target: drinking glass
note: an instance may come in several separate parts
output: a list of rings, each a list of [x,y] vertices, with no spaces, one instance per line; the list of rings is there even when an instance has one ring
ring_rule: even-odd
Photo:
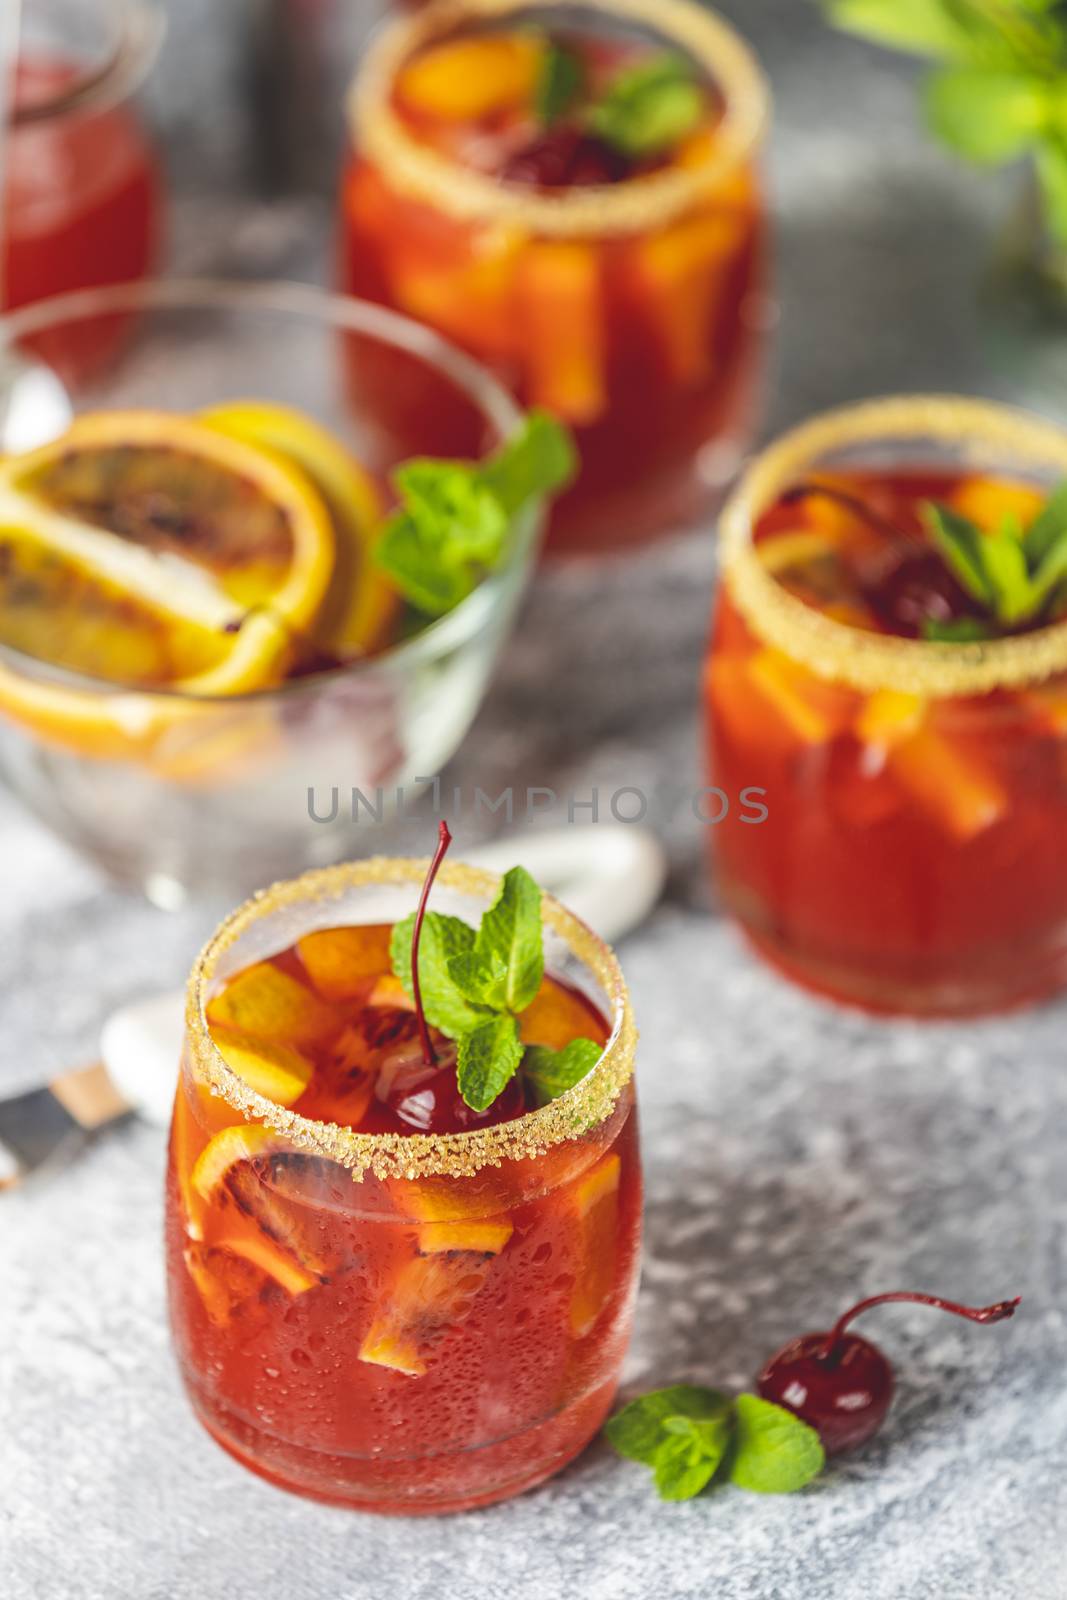
[[[1045,490],[1067,475],[1067,432],[1039,418],[981,400],[922,395],[864,402],[809,421],[773,444],[754,460],[721,519],[722,583],[704,680],[711,780],[729,794],[758,788],[767,817],[735,807],[711,833],[720,894],[758,951],[789,976],[820,992],[879,1011],[947,1015],[995,1011],[1052,994],[1067,978],[1067,622],[1011,637],[967,643],[930,642],[866,631],[817,610],[783,588],[760,559],[752,535],[761,517],[791,485],[834,470],[975,472],[1025,481]]]
[[[579,990],[611,1026],[604,1052],[587,1077],[553,1102],[510,1121],[457,1134],[374,1134],[309,1119],[262,1097],[229,1069],[213,1043],[204,1011],[223,980],[319,929],[397,922],[414,908],[427,862],[378,858],[306,874],[254,898],[225,920],[192,969],[166,1188],[166,1240],[171,1324],[181,1373],[196,1414],[213,1437],[243,1464],[286,1489],[353,1507],[408,1514],[459,1510],[515,1495],[561,1469],[596,1433],[610,1409],[630,1329],[637,1279],[640,1220],[640,1173],[632,1074],[636,1038],[627,989],[614,955],[587,927],[549,896],[544,898],[546,972]],[[435,907],[468,920],[479,917],[499,886],[490,874],[446,863],[434,888]]]

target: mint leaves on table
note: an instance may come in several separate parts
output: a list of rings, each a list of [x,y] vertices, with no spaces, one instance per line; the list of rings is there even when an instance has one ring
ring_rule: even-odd
[[[1002,628],[1013,628],[1037,620],[1067,579],[1067,482],[1058,486],[1024,530],[1013,516],[1005,516],[997,526],[987,530],[947,505],[929,500],[920,509],[930,540],[963,589]]]
[[[760,1493],[788,1493],[801,1488],[821,1472],[826,1457],[818,1433],[788,1410],[753,1394],[739,1394],[733,1401],[718,1391],[682,1384],[651,1392],[631,1402],[605,1424],[605,1436],[619,1454],[651,1467],[659,1496],[666,1500],[690,1499],[702,1491],[721,1468],[730,1481],[741,1488]]]
[[[960,156],[976,164],[998,166],[1027,154],[1033,157],[1051,231],[1061,243],[1067,244],[1067,125],[1062,111],[1067,90],[1067,15],[1054,0],[822,0],[829,20],[836,26],[889,47],[929,57],[942,63],[928,78],[924,94],[926,120],[932,132]]]
[[[698,126],[705,113],[704,96],[691,66],[684,57],[665,52],[618,73],[602,98],[588,109],[587,122],[591,132],[630,159],[637,160],[665,154]]]
[[[373,557],[403,596],[419,610],[436,618],[455,608],[505,557],[515,515],[528,501],[564,488],[575,475],[577,457],[567,428],[543,411],[533,411],[527,415],[523,428],[482,464],[420,457],[402,464],[392,475],[401,506],[384,524]]]
[[[545,1104],[585,1076],[602,1052],[592,1040],[573,1040],[558,1053],[539,1046],[524,1047],[519,1034],[519,1016],[536,997],[544,977],[541,890],[522,866],[505,873],[496,897],[476,929],[457,917],[427,911],[422,922],[418,956],[418,971],[423,1009],[428,1022],[457,1042],[457,1083],[463,1099],[473,1110],[486,1111],[522,1065],[537,1104]],[[392,969],[412,994],[412,948],[417,912],[393,927],[390,952]]]

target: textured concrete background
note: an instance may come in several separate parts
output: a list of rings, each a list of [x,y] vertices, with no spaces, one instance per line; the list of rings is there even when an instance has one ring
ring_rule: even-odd
[[[708,902],[698,825],[684,807],[662,825],[673,863],[668,900],[622,950],[642,1029],[640,1076],[649,1189],[646,1269],[627,1383],[635,1388],[682,1378],[739,1386],[787,1335],[826,1323],[860,1294],[906,1285],[985,1299],[1021,1291],[1027,1302],[1016,1322],[988,1332],[901,1307],[868,1328],[897,1362],[899,1399],[880,1439],[797,1497],[763,1500],[727,1490],[673,1509],[654,1502],[643,1474],[597,1445],[554,1483],[511,1504],[447,1521],[399,1523],[329,1511],[280,1494],[240,1470],[197,1429],[179,1391],[164,1324],[159,1236],[162,1138],[136,1125],[108,1137],[66,1173],[0,1202],[0,1592],[6,1600],[313,1600],[522,1597],[646,1600],[973,1600],[980,1592],[1063,1600],[1067,1486],[1067,1259],[1065,1004],[995,1023],[967,1026],[875,1025],[806,1000],[754,964]],[[778,111],[771,161],[783,309],[767,431],[821,406],[879,390],[923,386],[1036,398],[1033,380],[992,369],[972,287],[1005,196],[929,148],[916,132],[910,67],[827,34],[802,0],[734,0],[725,8],[756,43],[774,78]],[[575,567],[538,580],[501,676],[448,780],[466,785],[547,784],[559,790],[699,781],[696,680],[714,574],[712,541],[704,535],[623,564]],[[0,1084],[14,1088],[91,1057],[100,1020],[121,1000],[180,980],[215,908],[168,916],[120,896],[7,803],[0,807],[0,963],[5,995]],[[319,276],[328,257],[329,202],[310,193],[234,205],[235,191],[266,179],[235,89],[251,60],[240,33],[254,1],[172,0],[173,32],[152,91],[177,187],[171,263],[184,269]],[[326,196],[338,118],[324,113],[297,148],[321,151],[315,185]],[[336,37],[364,19],[355,9],[303,3]],[[424,849],[430,823],[396,829],[388,842]]]

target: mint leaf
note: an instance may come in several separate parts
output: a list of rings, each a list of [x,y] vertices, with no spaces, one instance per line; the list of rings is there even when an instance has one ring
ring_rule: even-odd
[[[930,56],[966,59],[972,50],[972,39],[965,22],[940,0],[826,0],[825,8],[830,22],[841,29],[893,48]]]
[[[535,91],[535,113],[542,126],[550,127],[566,115],[574,105],[583,88],[584,72],[581,59],[575,52],[556,42],[550,42],[545,50]]]
[[[722,1459],[729,1437],[729,1427],[725,1420],[721,1424],[722,1442],[716,1451],[709,1451],[699,1442],[689,1437],[673,1437],[665,1441],[658,1450],[653,1469],[655,1486],[661,1499],[669,1501],[681,1501],[695,1497],[704,1489],[714,1475]]]
[[[992,612],[996,610],[996,598],[984,565],[982,547],[985,536],[975,524],[946,505],[934,502],[925,502],[921,508],[921,514],[933,543],[966,592]]]
[[[1048,120],[1050,84],[1034,75],[1023,72],[964,66],[941,70],[928,81],[924,95],[926,118],[933,133],[965,159],[980,164],[998,165],[1013,160],[1036,141]]]
[[[686,58],[665,53],[617,74],[602,100],[590,108],[588,119],[591,130],[600,138],[634,160],[666,153],[699,124],[704,114],[704,95]]]
[[[486,1014],[484,1009],[470,1003],[451,976],[449,968],[450,959],[473,949],[475,930],[461,919],[428,911],[423,922],[419,953],[419,974],[424,1010],[428,1021],[453,1039],[468,1033],[478,1025]],[[411,975],[411,952],[415,921],[414,913],[394,925],[391,936],[390,957],[393,972],[401,981],[407,993],[412,996]]]
[[[1024,67],[1051,75],[1062,58],[1064,32],[1055,17],[1040,15],[1051,9],[1046,0],[946,0],[824,0],[829,20],[836,26],[893,48],[942,59],[973,63],[985,67]]]
[[[604,1433],[609,1442],[620,1455],[648,1466],[654,1466],[661,1447],[671,1439],[673,1430],[666,1425],[676,1419],[689,1419],[696,1422],[729,1422],[729,1401],[725,1395],[701,1386],[678,1384],[644,1394],[627,1404],[606,1423]]]
[[[529,501],[565,488],[577,474],[578,458],[572,435],[558,420],[545,411],[533,410],[526,417],[524,427],[498,450],[481,468],[482,483],[494,493],[508,515],[512,516]]]
[[[577,459],[569,433],[546,413],[532,412],[520,431],[483,464],[420,457],[404,464],[392,475],[401,506],[384,524],[374,549],[374,561],[412,605],[431,616],[442,616],[466,598],[505,556],[515,514],[530,500],[558,489],[574,474]]]
[[[471,593],[477,581],[473,573],[444,559],[438,539],[425,537],[413,519],[399,512],[385,524],[374,547],[374,564],[388,575],[397,590],[419,610],[430,616],[441,616],[451,610]]]
[[[523,867],[515,867],[505,874],[495,900],[483,915],[474,946],[474,952],[485,974],[497,974],[497,979],[486,982],[484,1001],[495,1008],[519,1012],[530,1004],[541,986],[544,972],[541,912],[541,890]]]
[[[603,1053],[600,1045],[586,1038],[574,1038],[559,1050],[537,1045],[528,1046],[523,1057],[522,1068],[527,1086],[536,1104],[540,1106],[548,1103],[585,1078]]]
[[[801,1488],[818,1475],[824,1465],[825,1453],[817,1432],[791,1412],[756,1395],[742,1394],[734,1402],[735,1432],[729,1472],[731,1480],[737,1486],[757,1493],[789,1493]]]
[[[496,1010],[502,1009],[494,998],[506,981],[506,969],[501,960],[479,956],[473,949],[450,958],[448,965],[449,974],[464,996],[474,1003]]]
[[[515,1018],[508,1014],[489,1015],[459,1039],[457,1061],[457,1083],[464,1101],[474,1110],[483,1111],[489,1107],[508,1083],[519,1065],[523,1051]]]
[[[1029,566],[1032,572],[1038,569],[1053,547],[1067,537],[1067,482],[1062,482],[1051,492],[1041,509],[1026,528],[1023,537],[1023,544]]]
[[[995,630],[978,618],[966,617],[951,619],[940,619],[926,616],[922,623],[922,636],[925,640],[933,642],[959,643],[983,641],[996,637]]]
[[[488,567],[498,559],[508,527],[508,517],[497,495],[468,464],[415,457],[394,472],[392,481],[400,492],[408,513],[425,544],[439,543],[456,566],[472,560]]]
[[[994,596],[997,619],[1010,627],[1023,620],[1034,610],[1034,595],[1021,538],[1021,532],[1016,525],[1007,520],[998,529],[984,535],[981,550],[983,564]]]
[[[1049,548],[1033,576],[1031,586],[1033,601],[1033,614],[1039,612],[1067,575],[1067,535]]]

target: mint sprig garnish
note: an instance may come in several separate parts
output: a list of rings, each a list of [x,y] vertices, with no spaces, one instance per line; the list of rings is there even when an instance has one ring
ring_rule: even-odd
[[[528,1089],[538,1105],[546,1104],[555,1099],[582,1080],[592,1068],[602,1053],[600,1045],[586,1038],[574,1038],[558,1051],[544,1046],[532,1045],[527,1047],[523,1063],[523,1069]]]
[[[664,52],[619,73],[611,82],[604,96],[587,111],[589,131],[630,159],[637,160],[665,154],[699,125],[705,113],[704,97],[691,65],[684,57]]]
[[[551,127],[570,112],[582,93],[585,79],[584,68],[580,57],[565,45],[555,41],[548,41],[545,46],[535,90],[535,114],[542,127]]]
[[[464,1100],[473,1110],[486,1111],[520,1067],[529,1072],[529,1089],[538,1106],[549,1102],[584,1077],[603,1052],[591,1039],[575,1039],[557,1053],[540,1046],[523,1046],[518,1018],[539,993],[544,975],[541,891],[526,869],[517,866],[505,874],[496,897],[475,929],[460,918],[433,912],[416,912],[393,926],[390,949],[391,967],[414,999],[416,969],[419,981],[419,1001],[426,1020],[457,1043],[457,1085]],[[413,945],[418,930],[417,970],[413,961]]]
[[[1033,157],[1051,231],[1061,243],[1067,243],[1067,138],[1062,109],[1067,88],[1067,15],[1047,0],[866,0],[822,0],[832,24],[883,45],[942,62],[929,76],[924,91],[925,116],[932,133],[962,158],[979,165],[998,166],[1026,155]]]
[[[1025,529],[1012,516],[1005,516],[997,526],[987,530],[949,506],[933,501],[923,503],[920,511],[931,541],[965,592],[1002,628],[1014,628],[1037,620],[1067,576],[1067,483],[1057,488]]]
[[[753,1394],[739,1394],[733,1401],[718,1391],[694,1385],[675,1385],[637,1397],[607,1422],[604,1433],[619,1454],[651,1468],[660,1497],[669,1500],[689,1499],[702,1492],[722,1467],[732,1484],[759,1493],[789,1493],[803,1487],[821,1472],[826,1456],[817,1432],[788,1410]]]
[[[398,468],[392,478],[401,506],[385,523],[374,550],[374,561],[415,608],[433,617],[444,615],[465,599],[506,556],[515,516],[530,500],[554,493],[574,478],[577,460],[573,442],[567,429],[546,412],[534,411],[527,415],[523,428],[484,463],[417,457]]]

